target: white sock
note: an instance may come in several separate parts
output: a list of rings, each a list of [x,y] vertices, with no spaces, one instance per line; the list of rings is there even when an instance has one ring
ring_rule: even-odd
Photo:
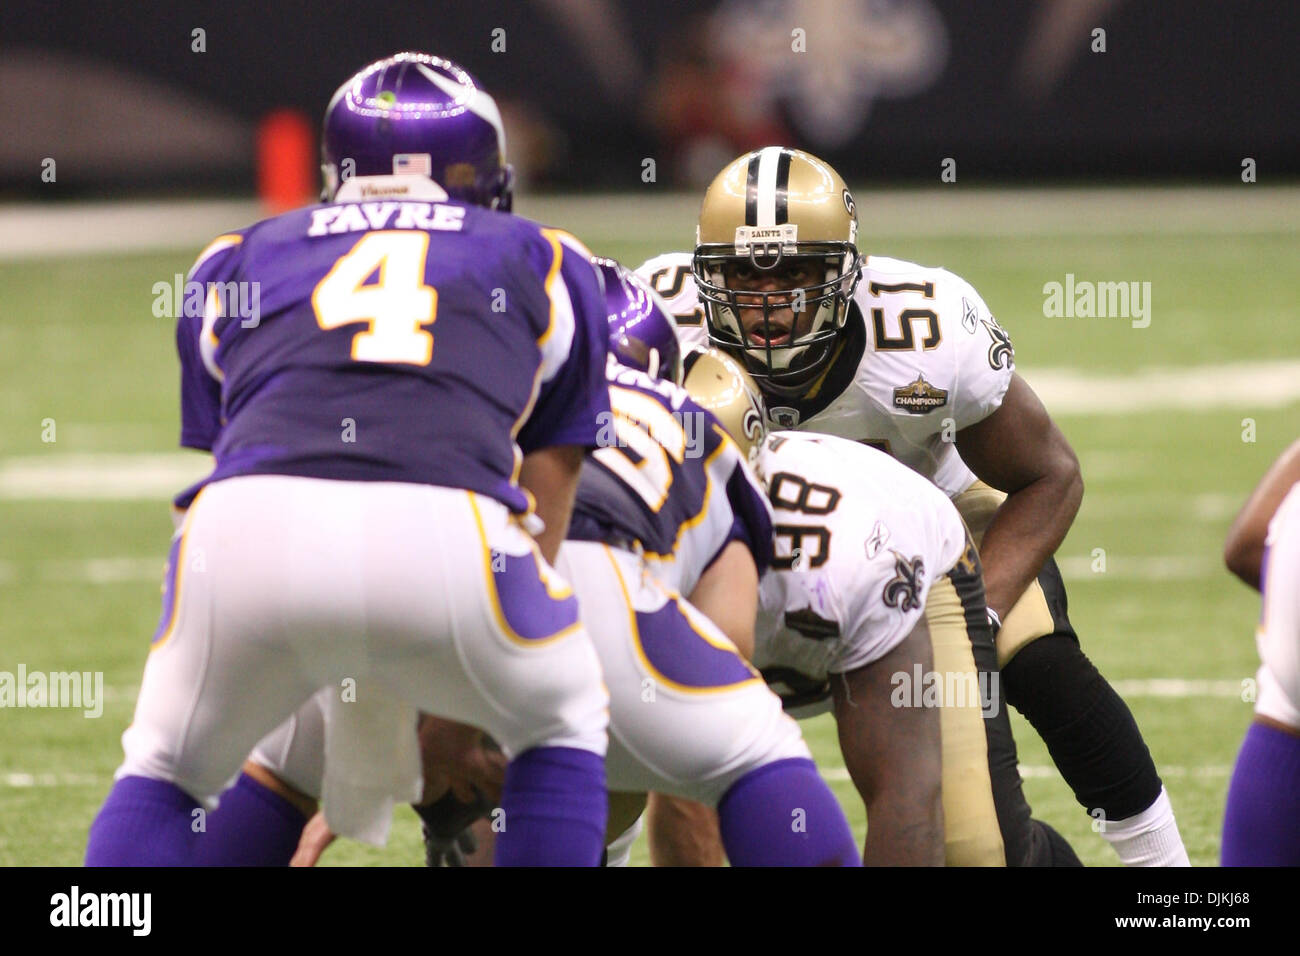
[[[1151,867],[1186,867],[1191,865],[1180,835],[1166,790],[1162,787],[1160,794],[1148,808],[1137,815],[1116,821],[1105,821],[1101,826],[1101,834],[1112,846],[1123,863],[1128,866]]]

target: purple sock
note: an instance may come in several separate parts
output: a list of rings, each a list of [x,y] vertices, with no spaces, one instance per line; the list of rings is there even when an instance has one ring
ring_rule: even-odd
[[[295,851],[307,819],[296,807],[246,774],[241,773],[238,781],[221,796],[218,809],[207,817],[205,831],[198,834],[194,864],[200,866],[287,866]]]
[[[748,773],[728,789],[718,806],[721,836],[732,866],[861,866],[861,861],[852,833],[839,804],[818,773],[812,760],[794,757],[768,764]]]
[[[495,866],[598,866],[602,857],[608,808],[603,759],[592,752],[571,748],[534,748],[517,756],[507,767],[501,807],[491,813],[492,828],[498,832],[495,850]]]
[[[1300,755],[1300,738],[1275,728],[1253,723],[1248,730],[1239,754],[1230,783],[1225,814],[1221,856],[1222,866],[1300,866]]]
[[[136,776],[127,776],[116,781],[96,818],[91,825],[85,861],[86,866],[184,866],[192,864],[196,836],[192,827],[199,804],[185,792],[172,783]]]

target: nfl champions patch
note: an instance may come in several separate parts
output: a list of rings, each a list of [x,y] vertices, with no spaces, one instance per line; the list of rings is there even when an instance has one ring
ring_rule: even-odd
[[[893,389],[893,406],[910,414],[926,414],[946,404],[948,399],[948,391],[933,386],[924,379],[923,374],[919,373],[915,381]]]

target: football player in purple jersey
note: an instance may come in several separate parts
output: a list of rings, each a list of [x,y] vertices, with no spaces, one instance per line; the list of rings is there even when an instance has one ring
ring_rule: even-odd
[[[796,725],[737,648],[752,644],[758,577],[770,559],[772,532],[769,506],[740,449],[717,420],[672,382],[647,375],[651,368],[671,375],[679,355],[673,324],[658,297],[616,262],[597,260],[606,283],[610,346],[640,368],[609,362],[611,412],[600,446],[584,463],[572,517],[556,566],[573,586],[601,662],[610,695],[610,746],[607,759],[610,809],[611,863],[627,854],[648,789],[676,794],[717,808],[721,844],[735,865],[857,865],[859,856],[841,808],[819,775]],[[309,709],[258,747],[252,759],[263,770],[313,796],[319,792],[320,718]],[[460,860],[467,845],[460,831],[478,815],[497,815],[490,799],[429,789],[417,811],[423,819],[428,861]],[[333,836],[317,817],[306,829],[295,863],[313,864]],[[426,770],[448,769],[463,779],[481,774],[447,764],[446,735],[424,735]],[[479,827],[479,837],[489,841],[497,826]]]
[[[393,800],[418,800],[420,787],[416,709],[487,729],[509,757],[501,804],[506,824],[497,845],[497,863],[591,865],[601,857],[607,804],[604,767],[608,702],[596,656],[568,584],[551,568],[567,526],[582,461],[610,408],[606,382],[607,324],[602,282],[576,238],[509,214],[511,177],[497,105],[467,72],[443,58],[406,52],[372,64],[343,84],[328,106],[324,126],[325,201],[219,237],[200,256],[190,276],[208,291],[202,314],[180,316],[182,445],[214,453],[214,471],[175,501],[186,513],[172,546],[163,607],[116,781],[90,831],[88,865],[204,863],[203,820],[255,744],[319,693],[324,715],[324,807],[335,830],[378,844],[387,834]],[[268,791],[241,777],[222,805],[267,799]],[[256,288],[257,315],[229,309],[229,295]]]
[[[1300,577],[1300,444],[1297,440],[1272,465],[1234,521],[1223,551],[1227,567],[1248,585],[1262,592],[1262,608],[1255,636],[1262,664],[1258,670],[1254,720],[1246,732],[1230,781],[1223,826],[1221,861],[1223,866],[1300,866],[1300,741],[1300,591],[1295,584]]]

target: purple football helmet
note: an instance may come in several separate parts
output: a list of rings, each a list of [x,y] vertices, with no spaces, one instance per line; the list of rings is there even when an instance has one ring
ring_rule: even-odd
[[[509,212],[512,201],[513,169],[505,162],[505,138],[497,105],[468,72],[449,60],[417,52],[403,52],[371,64],[344,83],[333,96],[325,112],[322,141],[323,200],[333,200],[343,180],[356,177],[421,174],[435,181],[452,199]]]
[[[592,260],[603,277],[609,318],[609,350],[621,364],[643,371],[655,378],[668,379],[680,385],[682,378],[681,348],[678,341],[675,322],[664,300],[642,279],[632,271],[612,259],[597,257]]]

